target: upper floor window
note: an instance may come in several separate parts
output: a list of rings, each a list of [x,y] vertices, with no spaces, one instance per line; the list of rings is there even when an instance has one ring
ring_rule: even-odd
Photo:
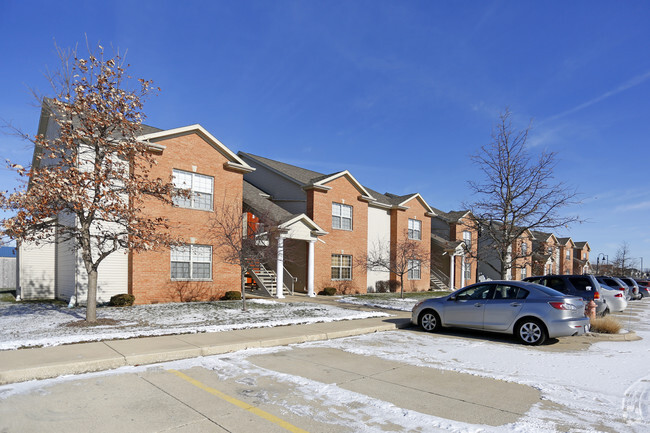
[[[412,219],[408,219],[408,238],[410,239],[417,240],[421,240],[421,228],[422,222],[418,220]]]
[[[348,230],[352,230],[352,206],[347,205],[338,203],[332,203],[332,228],[335,229]]]
[[[571,253],[570,249],[567,248],[566,254],[566,258],[567,260],[571,259]]]
[[[212,247],[207,245],[180,245],[171,247],[171,278],[174,280],[207,280],[211,279],[212,253]]]
[[[410,280],[420,280],[421,278],[421,264],[420,260],[408,260],[408,273],[407,278]]]
[[[184,197],[180,196],[174,197],[173,203],[180,207],[208,210],[213,210],[213,191],[214,177],[173,169],[173,183],[176,190],[184,189],[191,191],[190,197]]]
[[[351,272],[352,272],[352,255],[332,254],[331,259],[331,278],[334,280],[351,280],[352,278]]]
[[[465,244],[468,250],[471,250],[472,242],[471,232],[469,231],[463,231],[463,241]]]
[[[521,267],[521,275],[520,273],[521,280],[522,280],[527,277],[527,268],[523,267],[522,269]]]
[[[528,251],[528,244],[526,243],[522,243],[521,246],[521,252],[523,256],[527,255]]]

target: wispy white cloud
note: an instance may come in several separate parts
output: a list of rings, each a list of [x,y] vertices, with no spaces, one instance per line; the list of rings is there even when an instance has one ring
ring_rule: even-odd
[[[629,205],[623,206],[619,206],[614,210],[618,211],[616,212],[641,210],[650,209],[650,201],[646,201],[642,202]]]
[[[541,124],[559,119],[584,109],[600,102],[610,97],[642,84],[650,78],[650,71],[646,71],[646,72],[624,82],[614,89],[606,92],[597,97],[576,106],[570,109],[545,119],[539,123]]]

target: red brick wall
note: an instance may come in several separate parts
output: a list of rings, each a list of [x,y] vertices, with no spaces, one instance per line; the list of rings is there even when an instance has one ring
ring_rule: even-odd
[[[524,242],[527,246],[527,257],[521,257],[514,260],[511,272],[511,280],[521,280],[521,271],[525,266],[526,272],[526,277],[532,276],[532,258],[530,255],[532,252],[532,240],[530,236],[523,234],[520,239],[513,244],[513,255],[522,255],[521,247]]]
[[[316,242],[314,250],[314,282],[316,294],[326,287],[336,287],[340,293],[365,293],[366,289],[367,277],[365,269],[361,266],[355,266],[352,271],[352,280],[337,281],[331,279],[331,254],[338,254],[352,255],[353,261],[357,261],[366,255],[368,226],[368,203],[359,199],[360,193],[346,176],[342,176],[326,184],[332,189],[327,191],[309,190],[307,194],[307,215],[322,228],[330,233],[319,238],[325,242]],[[353,231],[332,229],[332,202],[334,202],[352,206],[353,220]]]
[[[573,274],[573,253],[570,242],[566,244],[568,245],[560,247],[560,274],[566,275],[567,274]],[[571,251],[570,252],[569,259],[567,259],[567,250]]]
[[[214,238],[210,233],[210,219],[215,212],[169,206],[158,201],[150,200],[144,203],[144,209],[153,216],[163,216],[168,218],[174,234],[180,236],[188,245],[193,237],[196,245],[211,245],[213,250],[212,265],[212,281],[188,281],[180,282],[171,280],[171,258],[169,248],[130,254],[130,267],[129,290],[135,297],[135,302],[139,304],[196,300],[207,300],[218,299],[226,290],[240,290],[240,267],[222,263]],[[225,203],[229,205],[234,204],[241,214],[243,178],[241,173],[225,170],[223,165],[227,160],[224,156],[197,134],[193,133],[162,140],[156,142],[167,147],[157,158],[158,164],[152,169],[151,176],[171,181],[172,169],[178,169],[214,177],[213,205],[215,209],[221,211]]]
[[[396,247],[398,243],[407,239],[408,235],[408,220],[411,219],[421,221],[421,240],[419,241],[426,255],[430,257],[431,249],[431,222],[430,217],[426,215],[427,210],[417,198],[415,198],[403,204],[410,209],[405,210],[391,209],[391,260],[395,260],[396,254]],[[427,291],[430,287],[430,268],[429,270],[430,259],[422,260],[421,267],[421,278],[418,280],[408,280],[408,274],[404,274],[404,291]],[[391,272],[391,279],[399,280],[399,276]]]

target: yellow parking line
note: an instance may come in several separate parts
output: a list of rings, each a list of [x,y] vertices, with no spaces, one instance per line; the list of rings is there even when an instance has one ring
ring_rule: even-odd
[[[172,373],[199,388],[232,404],[252,413],[285,429],[291,432],[298,433],[308,433],[307,431],[299,428],[273,415],[247,403],[232,397],[220,391],[206,385],[179,371],[171,369],[172,370],[167,370]]]

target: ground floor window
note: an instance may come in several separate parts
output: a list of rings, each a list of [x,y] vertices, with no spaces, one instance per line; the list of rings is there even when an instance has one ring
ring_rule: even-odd
[[[471,279],[471,263],[466,261],[464,264],[464,268],[463,270],[464,274],[464,278],[466,281]]]
[[[352,278],[351,274],[352,270],[352,255],[332,254],[331,259],[331,278],[334,280],[351,280]]]
[[[407,278],[410,280],[417,280],[421,279],[421,264],[420,260],[409,260],[408,263],[408,273]]]
[[[521,268],[521,280],[522,280],[527,277],[527,270],[524,266],[524,268]]]
[[[180,245],[171,247],[171,278],[175,280],[210,280],[212,275],[211,269],[212,263],[212,247],[205,245]]]

